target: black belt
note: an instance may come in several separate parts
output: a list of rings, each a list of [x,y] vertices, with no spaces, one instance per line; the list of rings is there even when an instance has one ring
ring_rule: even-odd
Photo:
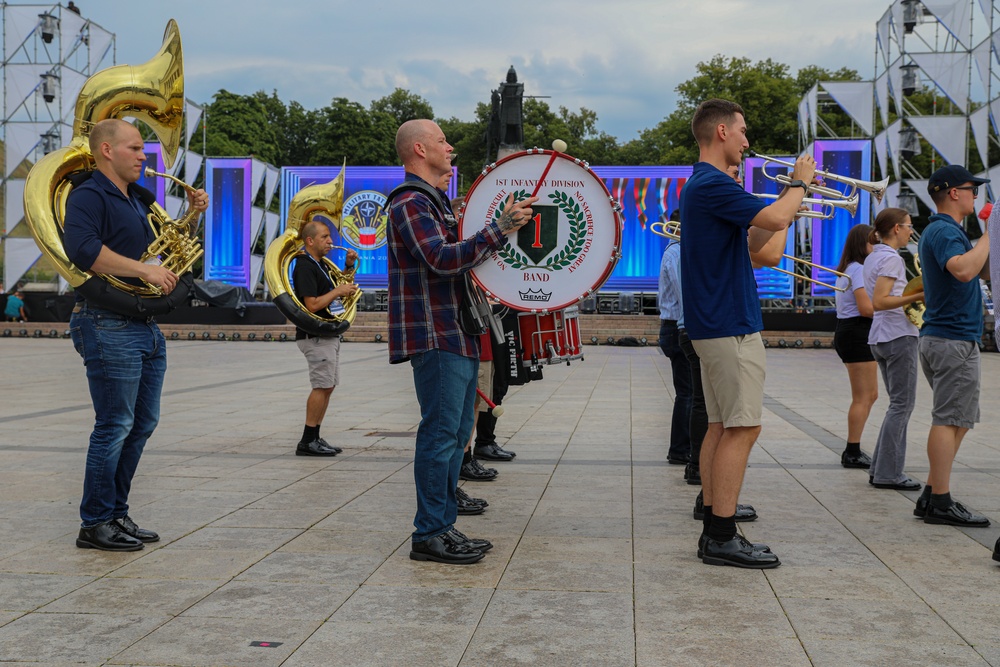
[[[154,316],[141,317],[131,316],[105,309],[97,309],[114,314],[125,319],[133,322],[149,324],[154,322]],[[82,312],[85,310],[93,310],[84,302],[79,302],[74,307],[72,311],[74,314]]]
[[[666,324],[676,326],[678,321],[677,320],[667,319],[662,319],[661,317],[661,324]]]

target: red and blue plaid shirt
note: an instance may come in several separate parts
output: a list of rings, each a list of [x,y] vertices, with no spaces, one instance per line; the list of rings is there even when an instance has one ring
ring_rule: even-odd
[[[437,349],[468,357],[477,357],[479,353],[477,338],[464,333],[459,326],[458,312],[464,290],[463,274],[485,261],[508,241],[493,221],[468,239],[460,240],[457,235],[457,225],[448,223],[427,195],[416,191],[407,191],[388,203],[388,328],[390,363],[399,363],[408,360],[409,356]],[[447,195],[439,190],[442,200],[449,209]],[[417,176],[407,173],[406,180],[422,180]]]

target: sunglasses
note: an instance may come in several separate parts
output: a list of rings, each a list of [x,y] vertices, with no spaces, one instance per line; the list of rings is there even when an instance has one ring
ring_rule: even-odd
[[[974,197],[978,196],[979,186],[977,185],[973,185],[971,186],[957,186],[952,189],[961,190],[971,190]]]

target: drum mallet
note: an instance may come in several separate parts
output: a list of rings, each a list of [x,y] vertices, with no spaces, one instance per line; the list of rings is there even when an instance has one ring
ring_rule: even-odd
[[[560,139],[557,139],[552,142],[553,151],[530,197],[535,197],[542,186],[549,171],[558,156],[564,152],[567,147],[566,142]]]
[[[476,392],[488,406],[491,410],[494,417],[501,417],[504,411],[503,406],[499,406],[492,402],[488,396],[481,390],[477,387]]]

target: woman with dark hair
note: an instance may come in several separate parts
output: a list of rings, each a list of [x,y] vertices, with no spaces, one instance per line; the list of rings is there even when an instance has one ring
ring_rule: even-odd
[[[846,275],[838,278],[836,295],[837,326],[834,338],[834,347],[848,372],[852,395],[852,399],[848,414],[848,432],[846,446],[841,458],[842,467],[868,469],[872,459],[860,449],[861,438],[867,420],[878,393],[877,364],[868,343],[874,310],[864,284],[863,267],[865,259],[872,251],[872,245],[867,241],[872,229],[869,225],[859,224],[852,227],[847,236],[837,271]]]
[[[904,297],[902,293],[907,281],[904,262],[897,251],[908,243],[914,228],[909,215],[904,209],[888,208],[878,214],[868,240],[874,247],[864,263],[863,275],[865,288],[872,301],[874,316],[869,338],[872,352],[879,366],[890,402],[879,433],[870,468],[870,481],[878,488],[917,490],[922,486],[903,472],[907,442],[907,425],[916,401],[918,357],[918,330],[904,312],[903,306],[923,298],[923,291]]]

